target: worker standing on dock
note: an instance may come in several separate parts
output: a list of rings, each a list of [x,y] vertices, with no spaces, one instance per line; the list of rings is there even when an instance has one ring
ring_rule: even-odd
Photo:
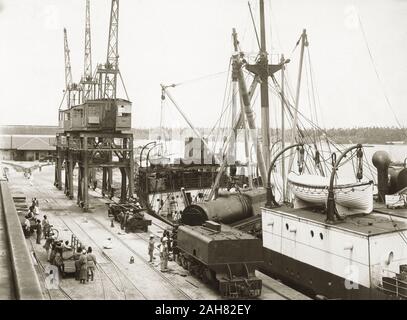
[[[150,238],[148,248],[148,253],[150,258],[149,262],[152,263],[154,258],[153,256],[154,252],[154,246],[155,242],[154,241],[154,235],[150,235]]]
[[[36,227],[37,237],[36,243],[39,244],[41,244],[42,228],[41,224],[41,220],[37,219],[37,223]]]
[[[87,251],[84,249],[79,259],[79,267],[80,265],[79,277],[80,283],[85,284],[85,283],[87,279],[87,271],[88,273],[87,264]]]
[[[54,240],[54,236],[49,236],[51,237],[47,237],[44,246],[43,246],[46,251],[47,255],[47,261],[50,261],[50,249]]]
[[[92,252],[92,247],[88,247],[87,254],[87,280],[88,282],[90,277],[91,281],[95,280],[94,279],[94,273],[97,261],[96,262],[96,257]]]
[[[28,217],[26,216],[24,224],[24,234],[26,238],[30,237],[31,232],[30,228],[31,230],[31,224]]]
[[[163,272],[167,271],[168,261],[168,242],[167,244],[168,239],[167,237],[163,237],[162,242],[160,248],[160,257],[161,261],[160,262],[161,272]]]
[[[80,246],[78,248],[77,246],[76,254],[75,252],[73,256],[75,263],[75,280],[79,280],[80,266],[80,262],[79,262],[81,255],[82,250]]]
[[[45,240],[46,239],[47,239],[49,235],[49,233],[50,225],[46,215],[43,216],[42,224],[42,228]]]

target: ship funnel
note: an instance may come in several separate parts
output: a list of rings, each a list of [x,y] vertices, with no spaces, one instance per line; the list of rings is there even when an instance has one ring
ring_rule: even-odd
[[[373,165],[377,168],[378,188],[379,199],[377,200],[380,202],[385,202],[385,195],[388,194],[389,186],[388,170],[391,163],[391,160],[387,152],[383,151],[376,151],[373,156],[372,159]]]

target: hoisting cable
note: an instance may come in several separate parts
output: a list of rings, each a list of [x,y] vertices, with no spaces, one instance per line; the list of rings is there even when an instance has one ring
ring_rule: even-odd
[[[358,16],[358,20],[363,37],[368,53],[378,81],[384,97],[389,108],[396,122],[400,129],[402,129],[404,134],[407,136],[407,134],[398,119],[396,114],[395,113],[391,103],[387,94],[384,87],[382,80],[380,76],[375,62],[371,51],[365,31],[361,19],[359,12],[357,15]]]
[[[250,2],[248,2],[248,5],[250,13],[251,18],[255,33],[258,46],[259,50],[261,50],[261,47],[258,33],[255,22],[253,15],[253,13],[251,7]]]

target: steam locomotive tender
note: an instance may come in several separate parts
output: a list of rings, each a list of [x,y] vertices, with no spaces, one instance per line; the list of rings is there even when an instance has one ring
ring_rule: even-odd
[[[246,233],[230,227],[226,225],[222,225],[211,221],[207,221],[201,226],[179,226],[177,233],[177,247],[179,254],[177,261],[184,269],[186,269],[206,283],[210,283],[217,287],[222,297],[229,298],[255,297],[260,296],[262,287],[262,281],[255,276],[255,268],[263,263],[262,245],[261,240]]]

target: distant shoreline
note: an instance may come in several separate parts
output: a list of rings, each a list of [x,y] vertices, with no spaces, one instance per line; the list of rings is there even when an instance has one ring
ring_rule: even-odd
[[[407,145],[407,130],[393,127],[360,127],[358,128],[333,128],[318,132],[308,129],[303,131],[304,135],[315,136],[320,137],[323,141],[325,135],[338,144],[352,144],[357,143],[366,144],[389,145]],[[173,140],[181,140],[184,138],[195,136],[191,129],[187,128],[163,128],[162,131],[157,127],[153,128],[131,128],[136,140],[155,140],[163,132],[168,137]],[[29,125],[2,125],[0,128],[0,135],[55,135],[58,130],[58,126]],[[209,128],[197,128],[198,131],[202,132],[205,137],[210,133],[214,136],[221,135],[227,136],[230,129],[220,128],[213,130]],[[276,141],[281,135],[280,129],[271,129],[272,140]],[[290,137],[292,130],[286,130],[286,138]]]

